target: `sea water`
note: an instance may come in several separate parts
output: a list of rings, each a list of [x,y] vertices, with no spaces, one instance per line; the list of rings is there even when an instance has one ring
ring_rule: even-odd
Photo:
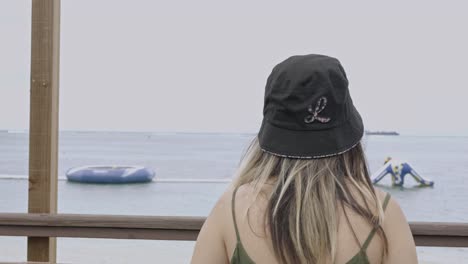
[[[60,136],[59,157],[58,213],[153,215],[206,216],[229,183],[237,167],[243,152],[255,134],[212,134],[125,132],[61,132]],[[410,176],[406,178],[405,188],[392,188],[388,177],[377,186],[393,195],[399,202],[409,221],[429,221],[468,222],[468,207],[465,203],[468,199],[468,137],[371,136],[366,136],[363,140],[371,171],[377,170],[388,156],[409,162],[421,176],[435,181],[435,187],[419,188]],[[66,263],[188,263],[195,242],[92,239],[58,238],[58,261]],[[0,132],[0,212],[27,212],[28,134],[19,131],[11,133]],[[74,166],[101,165],[144,165],[156,170],[156,180],[150,184],[100,185],[72,183],[65,180],[66,170]],[[426,248],[420,247],[418,252],[421,263],[462,263],[468,256],[468,249]],[[0,261],[23,261],[26,255],[26,238],[0,237]]]

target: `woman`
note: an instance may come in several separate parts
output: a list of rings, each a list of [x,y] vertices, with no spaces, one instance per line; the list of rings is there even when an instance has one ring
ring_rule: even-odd
[[[374,188],[370,179],[361,142],[364,132],[362,120],[354,106],[348,90],[348,81],[343,68],[337,59],[322,55],[303,55],[291,57],[275,66],[267,80],[262,125],[258,134],[246,152],[233,185],[222,195],[204,224],[198,238],[192,260],[193,264],[226,263],[246,264],[255,263],[285,263],[290,264],[321,263],[346,263],[350,264],[383,263],[411,264],[417,262],[415,245],[407,222],[398,204],[387,194]]]

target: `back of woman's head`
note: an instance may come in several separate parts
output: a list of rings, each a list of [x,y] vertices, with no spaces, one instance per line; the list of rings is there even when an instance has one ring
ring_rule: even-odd
[[[336,251],[339,208],[347,207],[355,212],[373,226],[378,226],[382,223],[383,213],[382,208],[371,183],[361,143],[357,144],[346,152],[333,156],[316,159],[302,159],[283,157],[263,151],[256,137],[249,147],[241,163],[236,183],[236,187],[246,184],[254,185],[254,197],[258,197],[265,183],[273,182],[273,191],[267,195],[268,204],[265,216],[265,232],[270,236],[275,254],[280,263],[296,264],[301,263],[333,263]],[[378,234],[386,241],[384,231],[379,227]]]
[[[383,237],[385,253],[386,249],[385,234],[380,226],[383,216],[383,211],[370,180],[362,147],[360,143],[364,133],[364,126],[360,115],[354,105],[349,92],[347,76],[340,62],[335,58],[323,55],[310,54],[293,56],[288,58],[274,67],[266,83],[262,125],[256,138],[248,150],[241,165],[236,185],[251,184],[256,187],[254,197],[257,197],[264,183],[274,180],[273,191],[267,196],[268,204],[265,216],[265,226],[271,238],[277,259],[282,263],[294,264],[303,263],[333,263],[336,252],[339,209],[347,216],[345,207],[356,213],[373,226],[378,227],[378,233]]]

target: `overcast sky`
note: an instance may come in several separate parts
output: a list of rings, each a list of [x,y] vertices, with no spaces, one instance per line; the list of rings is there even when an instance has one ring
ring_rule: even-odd
[[[396,130],[404,134],[437,135],[468,135],[468,123],[465,115],[468,111],[467,63],[468,59],[468,5],[460,1],[421,1],[395,0],[382,4],[378,1],[342,1],[338,3],[311,1],[304,2],[261,0],[224,1],[62,0],[60,110],[60,130],[111,130],[217,132],[256,132],[261,122],[265,81],[273,66],[291,55],[313,53],[326,54],[340,59],[348,75],[352,97],[364,120],[366,128],[372,130]],[[0,0],[0,129],[28,129],[29,116],[30,23],[31,7],[30,0]]]

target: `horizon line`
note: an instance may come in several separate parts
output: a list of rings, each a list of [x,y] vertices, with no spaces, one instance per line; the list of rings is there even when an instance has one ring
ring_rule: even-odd
[[[246,131],[242,132],[222,131],[186,131],[154,130],[116,130],[94,129],[60,129],[59,132],[66,132],[89,133],[95,132],[108,133],[158,133],[165,134],[163,133],[174,134],[225,134],[248,135],[254,135],[259,132]],[[468,134],[464,135],[437,134],[428,134],[406,133],[402,133],[397,131],[385,130],[365,130],[366,135],[369,132],[373,133],[378,132],[396,132],[400,135],[368,135],[371,136],[402,136],[433,137],[468,137]],[[30,129],[7,129],[1,128],[0,132],[13,133],[28,133]]]

